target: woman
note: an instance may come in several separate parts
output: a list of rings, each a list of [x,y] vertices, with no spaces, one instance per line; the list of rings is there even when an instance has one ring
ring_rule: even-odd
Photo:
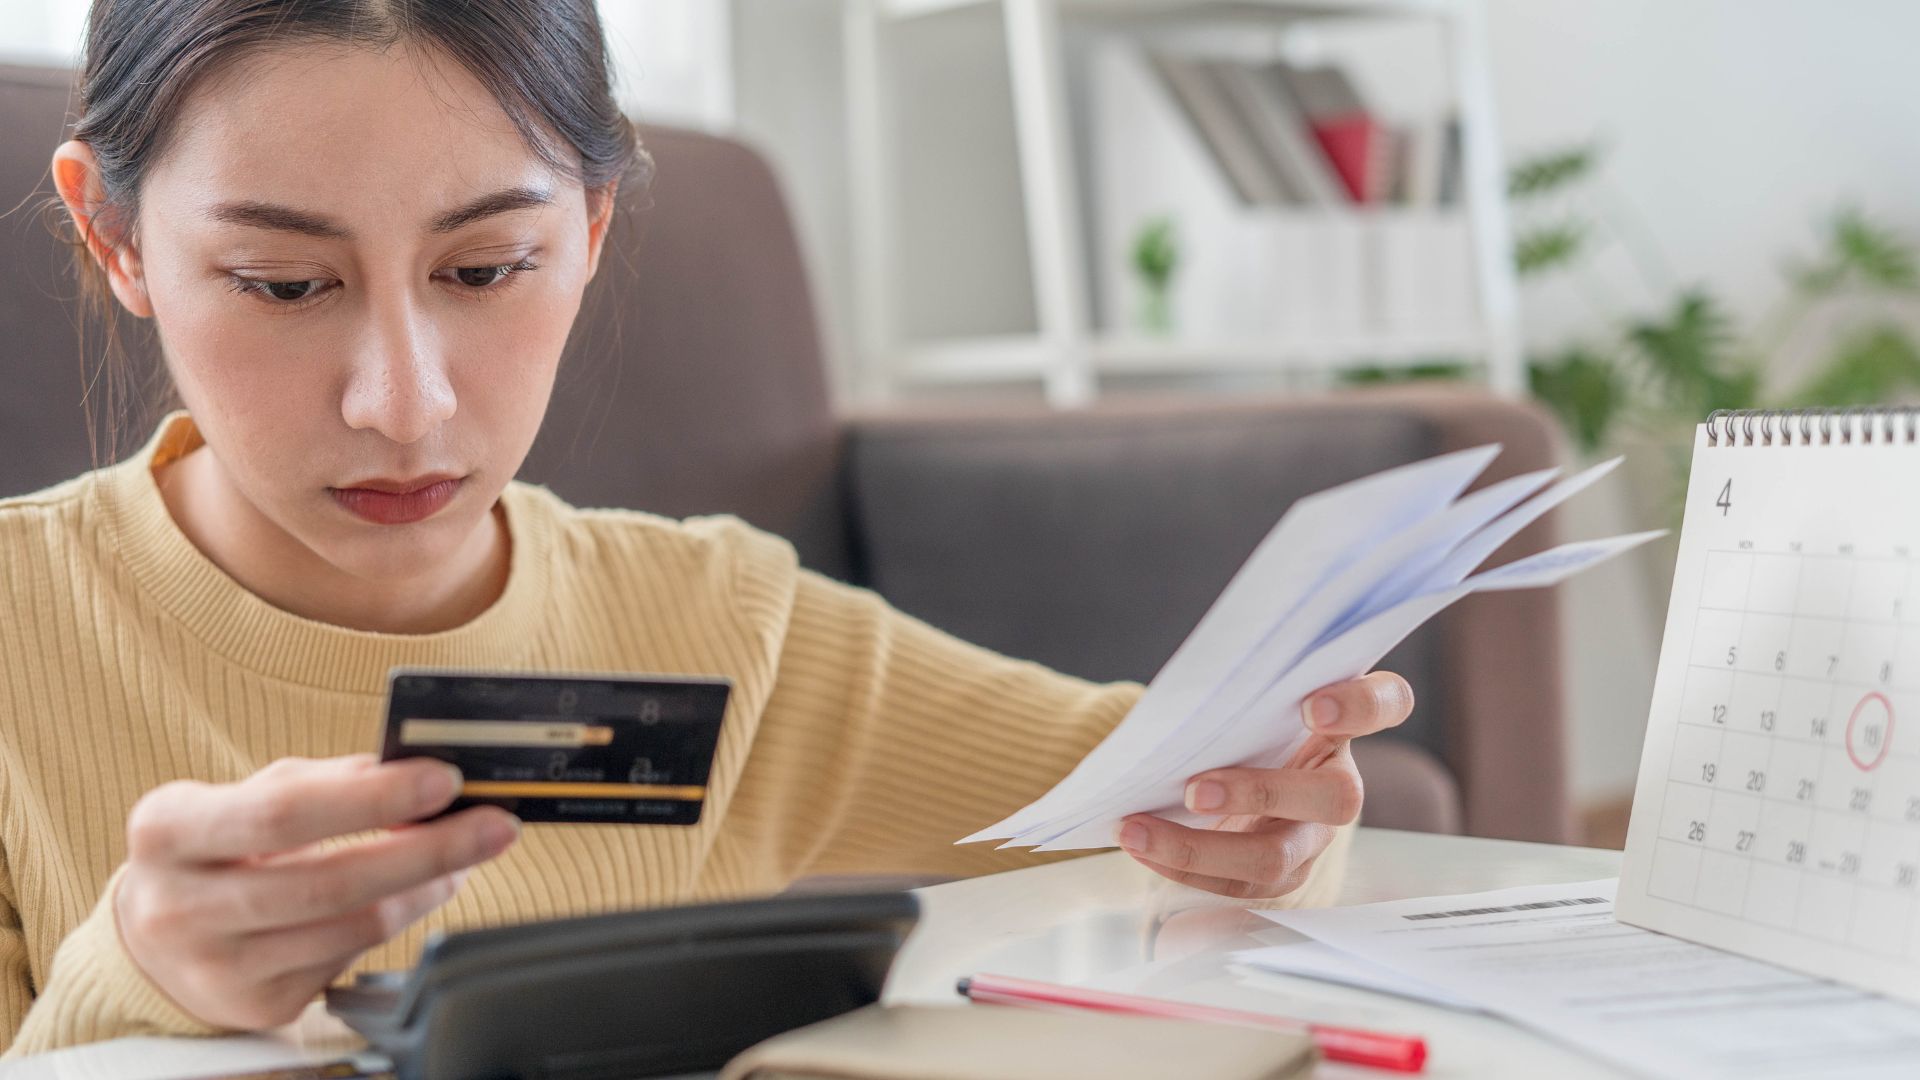
[[[538,430],[567,333],[603,248],[617,184],[644,183],[648,163],[609,94],[602,35],[589,0],[204,0],[97,0],[90,17],[80,121],[51,169],[89,271],[131,315],[153,320],[183,411],[168,418],[137,457],[0,506],[0,568],[9,610],[0,631],[0,1016],[9,1055],[124,1034],[261,1028],[286,1021],[350,966],[406,966],[430,926],[466,926],[771,891],[806,873],[904,870],[961,874],[1014,865],[1023,857],[951,844],[1046,790],[1128,710],[1140,688],[1086,683],[962,644],[892,610],[875,596],[798,569],[790,546],[727,517],[677,522],[639,513],[573,510],[542,490],[510,483]],[[443,763],[373,761],[386,673],[395,665],[720,674],[735,682],[702,821],[695,827],[530,826],[491,806],[408,826],[448,805],[460,778]],[[1378,675],[1326,689],[1308,709],[1319,738],[1295,769],[1217,771],[1192,779],[1189,805],[1229,816],[1213,831],[1137,817],[1115,839],[1158,874],[1233,896],[1309,895],[1338,871],[1328,853],[1360,808],[1348,738],[1401,722],[1412,702],[1402,679]]]

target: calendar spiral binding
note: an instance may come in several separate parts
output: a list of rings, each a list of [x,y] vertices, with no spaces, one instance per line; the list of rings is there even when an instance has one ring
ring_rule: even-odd
[[[1837,444],[1920,443],[1920,406],[1858,406],[1843,408],[1806,408],[1759,410],[1714,410],[1705,420],[1708,446],[1832,445]]]

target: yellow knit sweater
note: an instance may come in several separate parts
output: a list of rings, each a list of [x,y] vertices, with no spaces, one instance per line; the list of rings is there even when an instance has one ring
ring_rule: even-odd
[[[378,749],[386,675],[394,666],[719,675],[734,680],[703,817],[695,827],[530,825],[506,855],[476,870],[452,903],[360,961],[356,969],[407,966],[431,931],[772,892],[799,876],[822,873],[912,872],[963,875],[1018,866],[1033,856],[951,843],[1044,792],[1117,722],[1139,695],[1137,684],[1096,685],[970,646],[895,611],[875,595],[800,569],[790,545],[727,516],[676,521],[637,512],[574,510],[541,488],[514,483],[502,497],[513,548],[504,594],[481,616],[450,632],[404,636],[353,631],[289,615],[246,591],[200,553],[170,519],[151,470],[199,445],[190,419],[176,414],[138,457],[35,495],[0,502],[0,1040],[10,1057],[130,1033],[208,1033],[134,966],[119,939],[110,897],[130,807],[147,790],[175,778],[234,782],[282,756],[324,757]],[[1309,902],[1340,872],[1334,850],[1294,899]]]

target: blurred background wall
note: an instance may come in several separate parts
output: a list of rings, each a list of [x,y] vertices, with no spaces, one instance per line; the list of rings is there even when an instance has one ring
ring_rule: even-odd
[[[1541,264],[1519,276],[1520,330],[1528,358],[1544,372],[1590,372],[1573,361],[1598,359],[1598,377],[1535,385],[1570,413],[1569,457],[1628,451],[1630,483],[1575,505],[1570,530],[1585,534],[1666,520],[1672,475],[1647,424],[1602,424],[1602,437],[1582,440],[1581,418],[1619,419],[1622,365],[1647,364],[1648,328],[1693,343],[1690,364],[1751,375],[1750,400],[1772,402],[1906,396],[1920,383],[1920,359],[1896,337],[1868,340],[1877,328],[1914,328],[1913,272],[1903,246],[1920,227],[1920,69],[1907,54],[1920,36],[1920,5],[1903,0],[1484,0],[1479,9],[1502,168],[1557,161],[1565,168],[1546,194],[1513,199],[1516,236],[1547,241]],[[864,192],[850,167],[861,78],[849,46],[848,0],[601,0],[627,103],[644,117],[745,134],[775,161],[795,207],[843,400],[861,402],[858,219]],[[877,87],[889,110],[899,234],[916,240],[901,260],[898,320],[933,337],[1015,331],[1036,322],[1004,27],[990,4],[893,26]],[[1576,581],[1569,604],[1575,794],[1598,813],[1630,794],[1658,642],[1668,551]],[[1380,112],[1423,122],[1455,106],[1431,25],[1339,20],[1248,38],[1253,49],[1343,63]],[[86,12],[82,0],[0,0],[0,53],[11,59],[66,61],[76,55]],[[1680,414],[1724,402],[1725,381],[1679,379],[1670,394]],[[1196,205],[1226,205],[1218,176],[1173,168],[1171,183]],[[1110,182],[1084,133],[1096,121],[1074,114],[1076,148],[1087,185]],[[1076,87],[1085,88],[1090,55],[1070,33]],[[1216,393],[1265,383],[1245,376],[1192,388]],[[966,391],[1033,396],[1038,387],[1018,382]],[[1103,122],[1125,138],[1136,117],[1110,110]]]

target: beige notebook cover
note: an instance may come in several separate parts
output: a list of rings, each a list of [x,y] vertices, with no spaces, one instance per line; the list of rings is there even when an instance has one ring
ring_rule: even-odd
[[[720,1080],[1111,1080],[1162,1080],[1170,1076],[1203,1076],[1215,1080],[1281,1080],[1306,1075],[1319,1056],[1308,1036],[1197,1022],[1073,1011],[1045,1011],[991,1005],[870,1007],[769,1039],[737,1056],[720,1075]]]

